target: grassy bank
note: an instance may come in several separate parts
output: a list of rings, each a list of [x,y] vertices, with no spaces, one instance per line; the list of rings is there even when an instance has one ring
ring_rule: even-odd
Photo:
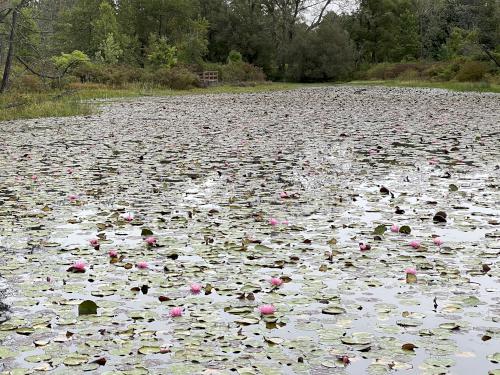
[[[165,96],[211,94],[234,93],[251,93],[287,90],[319,85],[312,85],[292,83],[263,83],[252,86],[233,86],[225,85],[206,88],[197,88],[189,90],[177,90],[136,86],[129,86],[125,88],[113,88],[96,85],[81,85],[77,88],[67,90],[53,91],[41,93],[9,93],[5,95],[0,95],[0,121],[48,117],[59,117],[81,115],[87,115],[95,112],[95,107],[90,101],[95,100],[122,98],[128,98],[146,96]]]
[[[177,90],[136,86],[131,86],[124,88],[113,88],[96,85],[83,85],[67,90],[53,91],[41,93],[11,93],[4,95],[0,95],[0,121],[48,117],[60,117],[93,114],[96,110],[96,106],[92,104],[92,100],[104,100],[116,98],[129,98],[145,96],[165,96],[211,94],[234,93],[252,93],[276,91],[330,85],[326,84],[273,83],[263,83],[253,86],[232,86],[226,85],[207,88],[197,88],[189,90]],[[405,87],[423,87],[447,89],[454,91],[460,91],[491,92],[500,93],[500,85],[481,83],[410,81],[390,80],[353,81],[346,85],[369,86]]]
[[[452,81],[446,82],[418,81],[387,80],[371,80],[369,81],[354,81],[349,83],[349,85],[366,86],[404,87],[423,88],[431,88],[444,89],[452,91],[465,92],[487,92],[500,93],[500,85],[492,84],[485,82],[456,82]]]

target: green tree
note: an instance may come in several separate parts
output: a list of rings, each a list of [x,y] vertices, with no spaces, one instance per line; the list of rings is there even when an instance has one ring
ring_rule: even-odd
[[[58,21],[55,27],[56,36],[56,41],[60,46],[62,51],[68,51],[79,50],[84,52],[90,56],[94,56],[98,49],[99,44],[101,40],[97,42],[98,38],[94,37],[94,28],[95,22],[92,21],[100,18],[99,11],[102,0],[76,0],[73,6],[63,9],[61,13]]]
[[[108,58],[115,59],[117,54],[121,56],[121,53],[117,53],[120,49],[120,45],[119,41],[120,37],[116,15],[116,11],[112,5],[107,1],[102,1],[99,6],[98,15],[91,23],[91,43],[90,47],[93,52],[101,54],[104,58],[106,60],[105,54],[103,48],[107,48],[109,54]]]
[[[305,25],[296,30],[296,37],[287,58],[287,65],[286,76],[289,80],[310,82],[313,81],[327,81],[348,79],[354,68],[354,46],[346,30],[342,28],[337,15],[333,12],[326,15],[325,19],[313,30],[308,30]]]
[[[159,67],[170,68],[176,65],[178,61],[177,54],[177,48],[169,44],[168,41],[165,37],[159,37],[152,33],[150,36],[149,49],[148,47],[149,52],[147,56],[149,63],[155,67]]]
[[[70,53],[62,53],[58,56],[52,57],[52,60],[56,67],[62,72],[61,75],[63,75],[68,72],[76,68],[81,65],[89,63],[90,61],[89,57],[81,51],[76,50]]]
[[[123,50],[120,48],[120,44],[115,40],[113,34],[109,33],[106,39],[99,44],[99,49],[96,55],[96,60],[103,63],[110,64],[117,64],[119,60],[123,54]]]

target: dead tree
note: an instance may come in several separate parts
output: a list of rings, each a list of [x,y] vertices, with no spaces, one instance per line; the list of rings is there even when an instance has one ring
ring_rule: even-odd
[[[4,70],[2,80],[0,87],[0,94],[5,92],[7,90],[14,57],[15,53],[15,47],[16,31],[19,14],[22,8],[26,6],[29,2],[29,0],[23,0],[16,6],[12,8],[7,9],[7,14],[12,13],[10,29],[8,41],[8,49],[7,56],[5,62]]]
[[[15,8],[12,13],[12,20],[11,25],[8,42],[8,50],[4,70],[3,75],[2,82],[0,86],[0,93],[4,93],[8,86],[14,53],[15,43],[15,33],[16,29],[19,10]]]

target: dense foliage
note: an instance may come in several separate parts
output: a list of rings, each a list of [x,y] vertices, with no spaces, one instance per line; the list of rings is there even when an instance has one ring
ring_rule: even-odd
[[[450,63],[431,68],[444,71],[422,73],[422,65],[414,66],[406,75],[479,80],[498,69],[500,58],[500,2],[487,0],[214,0],[13,0],[8,9],[0,10],[0,59],[6,88],[9,74],[15,80],[27,73],[37,76],[41,81],[67,79],[69,74],[81,80],[118,84],[133,81],[157,81],[169,76],[181,76],[191,85],[197,83],[193,73],[207,69],[218,70],[226,80],[263,79],[265,74],[271,80],[314,81],[346,80],[354,76],[369,78],[378,75],[368,69],[383,70],[386,65],[372,67],[380,63],[404,63],[437,61]]]

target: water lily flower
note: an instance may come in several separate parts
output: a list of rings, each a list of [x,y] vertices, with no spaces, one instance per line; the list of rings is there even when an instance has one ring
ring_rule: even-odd
[[[433,239],[434,244],[438,246],[440,246],[445,242],[439,237],[437,237]]]
[[[144,269],[148,269],[149,267],[148,263],[144,261],[141,261],[136,264],[136,267],[143,270]]]
[[[112,258],[116,258],[118,257],[118,253],[117,250],[113,250],[115,249],[111,250],[108,253],[108,255]]]
[[[67,168],[67,170],[66,170],[68,174],[72,174],[74,170],[71,168]]]
[[[151,236],[152,237],[148,237],[145,239],[145,243],[146,242],[148,246],[152,246],[156,244],[157,240],[156,238]]]
[[[280,278],[273,277],[270,281],[270,283],[274,286],[281,286],[283,284],[283,280]]]
[[[434,157],[433,158],[429,160],[429,164],[431,165],[435,165],[438,164],[438,160]]]
[[[400,229],[400,227],[398,225],[394,224],[393,224],[390,229],[392,231],[390,232],[397,233],[398,233]]]
[[[413,248],[416,249],[420,248],[421,244],[420,241],[414,240],[412,241],[411,241],[409,245]]]
[[[407,268],[405,271],[406,274],[409,275],[407,274],[412,275],[416,275],[417,272],[415,268]]]
[[[283,221],[282,222],[283,225],[288,225],[289,223],[289,221],[287,220],[285,220]]]
[[[71,202],[75,202],[77,200],[78,196],[74,194],[70,194],[68,197],[68,200]]]
[[[272,305],[262,305],[261,307],[260,305],[258,309],[262,315],[270,315],[275,313],[276,312],[276,308]]]
[[[80,260],[78,261],[77,261],[72,265],[72,269],[75,271],[80,272],[85,272],[86,268],[86,263],[84,261]]]
[[[361,251],[371,250],[369,249],[371,249],[371,245],[362,243],[359,243],[359,247]]]
[[[120,216],[123,218],[123,219],[129,222],[134,220],[134,216],[133,213],[129,213],[131,212],[127,213],[126,213]]]
[[[275,226],[279,224],[279,221],[275,218],[271,218],[269,219],[269,223],[271,226]]]
[[[280,193],[280,197],[284,199],[285,198],[289,198],[289,196],[287,192],[285,191]]]
[[[172,317],[181,317],[183,314],[183,309],[180,307],[175,307],[170,310],[169,315]]]
[[[202,288],[202,286],[198,284],[194,283],[190,285],[190,289],[191,293],[195,294],[199,294],[201,292]]]
[[[89,240],[90,245],[95,249],[98,250],[100,246],[99,241],[98,239],[93,239]]]
[[[340,358],[340,359],[344,365],[346,365],[350,364],[350,360],[348,356],[346,355],[345,355]]]
[[[38,176],[36,175],[32,175],[31,179],[35,182],[38,180]]]

